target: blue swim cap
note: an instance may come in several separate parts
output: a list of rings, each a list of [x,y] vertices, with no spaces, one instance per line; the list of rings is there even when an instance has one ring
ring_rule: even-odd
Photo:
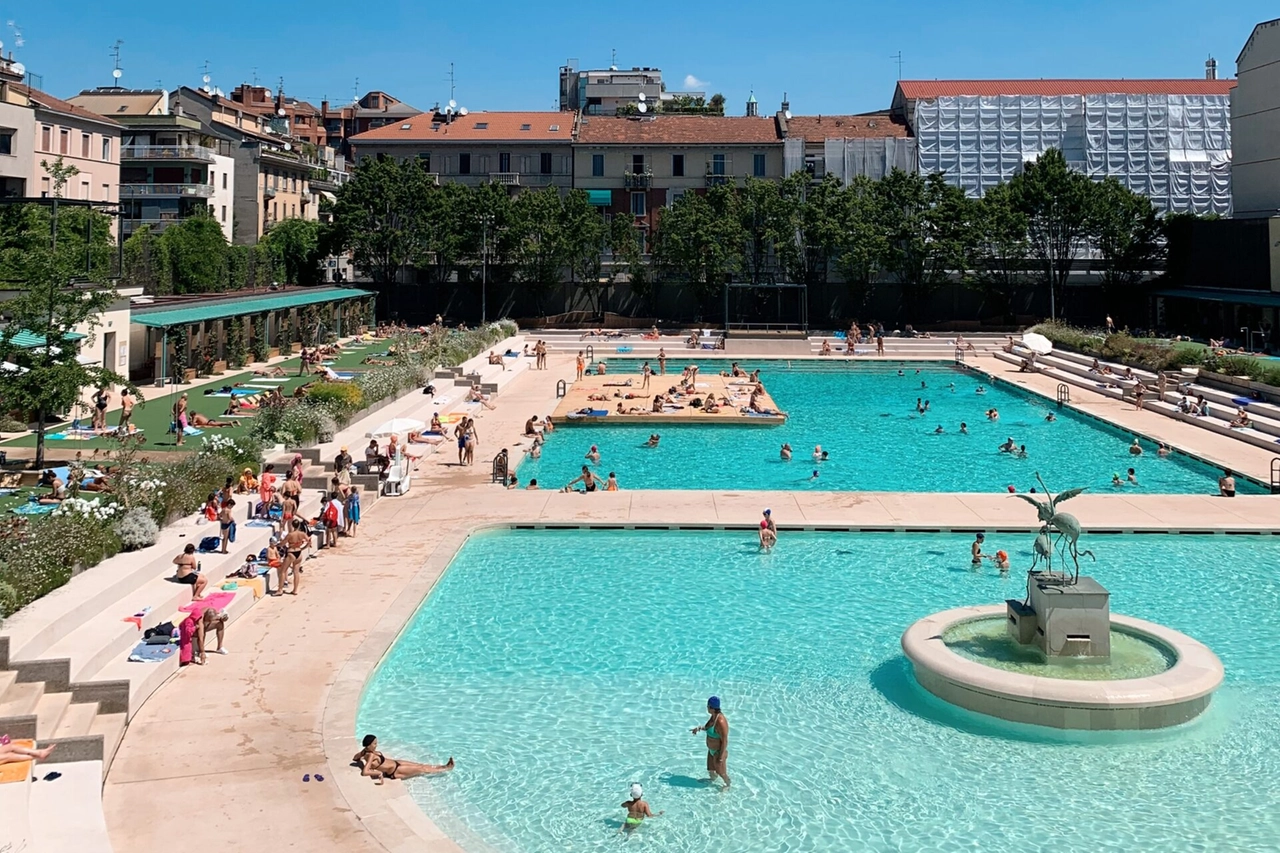
[[[707,702],[707,707],[714,709],[720,709],[721,705],[719,697],[715,696],[710,696]]]

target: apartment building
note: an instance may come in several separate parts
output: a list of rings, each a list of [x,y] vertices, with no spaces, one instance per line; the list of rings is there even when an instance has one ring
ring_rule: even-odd
[[[440,181],[455,182],[473,186],[493,181],[513,189],[555,186],[564,191],[574,185],[573,154],[572,146],[575,115],[567,112],[473,112],[466,114],[425,113],[361,133],[350,139],[356,163],[369,157],[385,156],[405,160],[416,158]]]
[[[802,170],[817,181],[834,174],[846,186],[858,175],[878,180],[893,170],[915,171],[917,158],[916,143],[904,121],[896,120],[886,111],[852,115],[791,115],[785,107],[776,117],[784,148],[785,176]]]
[[[112,117],[123,126],[120,179],[121,222],[126,237],[144,225],[155,233],[192,216],[209,214],[219,223],[229,241],[233,232],[233,193],[235,164],[230,140],[220,137],[193,117],[172,114],[167,90],[137,90],[109,87],[83,91],[69,102]]]
[[[579,124],[574,151],[574,186],[586,190],[593,202],[610,214],[632,213],[645,228],[653,225],[656,211],[689,191],[700,192],[718,185],[742,186],[747,178],[778,179],[784,175],[783,148],[775,118],[752,116],[661,115],[635,118],[584,116]]]
[[[1239,217],[1280,217],[1280,18],[1257,24],[1237,59],[1238,84],[1231,96],[1231,134],[1233,146],[1232,174],[1234,216]],[[1275,242],[1274,266],[1280,271],[1280,232]]]
[[[18,198],[27,196],[35,175],[37,134],[35,114],[22,83],[23,75],[14,71],[12,61],[0,58],[0,198]]]
[[[593,70],[579,70],[575,64],[571,63],[559,68],[559,102],[561,111],[579,111],[586,115],[616,116],[621,112],[639,112],[640,103],[646,104],[645,112],[655,112],[663,108],[705,99],[705,91],[668,91],[659,68],[635,66],[629,70],[614,68]]]

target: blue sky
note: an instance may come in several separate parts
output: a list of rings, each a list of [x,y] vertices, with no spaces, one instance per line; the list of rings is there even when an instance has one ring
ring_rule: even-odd
[[[1208,55],[1217,57],[1221,76],[1234,76],[1235,58],[1255,23],[1280,14],[1274,1],[1236,0],[1222,3],[1182,0],[1083,0],[1073,3],[921,0],[910,4],[817,1],[794,4],[753,0],[712,4],[651,0],[645,3],[409,2],[221,2],[182,4],[0,0],[0,22],[14,21],[26,43],[15,52],[51,94],[64,97],[111,81],[111,45],[121,38],[122,84],[134,88],[199,84],[206,59],[215,85],[227,91],[255,77],[273,88],[281,77],[287,94],[314,102],[350,100],[355,90],[382,89],[422,109],[449,98],[448,63],[456,63],[457,101],[473,110],[554,109],[559,65],[573,57],[581,68],[607,67],[615,47],[619,67],[660,66],[670,88],[683,88],[687,77],[701,81],[708,92],[723,92],[736,115],[752,88],[765,111],[773,111],[786,90],[796,113],[861,112],[888,106],[898,69],[891,55],[902,51],[905,79],[1021,77],[1200,77]],[[15,44],[14,34],[7,24],[0,33],[6,52]]]

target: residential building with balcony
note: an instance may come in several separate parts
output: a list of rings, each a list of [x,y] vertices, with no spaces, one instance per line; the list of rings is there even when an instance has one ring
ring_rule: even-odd
[[[585,116],[580,121],[574,148],[574,187],[586,190],[592,202],[609,214],[633,214],[646,230],[654,224],[657,210],[672,203],[687,192],[704,192],[715,185],[743,186],[747,178],[775,180],[783,176],[783,147],[774,117],[748,116],[660,115],[640,118]]]
[[[917,156],[915,143],[905,122],[894,118],[886,111],[852,115],[789,115],[785,105],[776,118],[784,150],[784,174],[788,176],[802,170],[815,180],[823,180],[827,174],[836,176],[846,187],[856,176],[866,176],[876,181],[895,169],[915,172]]]
[[[230,140],[219,136],[195,118],[172,114],[166,90],[128,90],[115,87],[84,91],[71,102],[110,115],[123,126],[120,179],[121,222],[126,237],[145,225],[155,233],[192,216],[210,214],[220,225],[229,241],[233,232],[233,194],[235,163]]]
[[[400,101],[387,93],[375,90],[346,105],[334,106],[327,100],[321,101],[320,118],[325,134],[325,144],[330,148],[350,161],[353,157],[349,140],[355,136],[386,125],[406,120],[422,114],[422,110]]]
[[[44,164],[51,166],[60,159],[64,166],[74,166],[77,173],[68,177],[60,193],[64,198],[113,204],[117,199],[121,126],[114,120],[24,84],[13,59],[0,59],[0,194],[9,197],[48,197],[55,193],[55,179]]]
[[[1238,85],[1231,94],[1231,132],[1233,147],[1232,177],[1233,189],[1233,216],[1238,217],[1269,217],[1276,224],[1277,236],[1272,241],[1275,253],[1273,263],[1278,279],[1276,290],[1280,290],[1280,221],[1274,218],[1280,216],[1280,18],[1257,24],[1237,58]]]
[[[573,186],[573,154],[572,145],[575,114],[563,112],[478,112],[449,116],[433,111],[358,134],[350,140],[357,163],[369,157],[386,156],[406,161],[415,157],[441,182],[454,182],[473,186],[493,182],[515,189],[555,186],[563,192]]]
[[[633,66],[630,70],[613,68],[598,70],[578,70],[575,64],[571,63],[561,67],[559,73],[560,109],[590,115],[613,116],[633,110],[642,102],[647,105],[646,111],[659,111],[664,104],[705,99],[705,91],[668,92],[659,68]]]

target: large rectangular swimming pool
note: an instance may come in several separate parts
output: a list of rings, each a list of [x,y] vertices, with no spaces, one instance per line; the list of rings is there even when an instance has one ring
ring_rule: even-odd
[[[614,471],[622,488],[673,489],[957,492],[1028,491],[1038,471],[1053,490],[1086,486],[1093,492],[1216,493],[1217,469],[1179,452],[1160,459],[1155,443],[1142,440],[1143,456],[1130,456],[1131,434],[984,375],[940,363],[784,361],[742,361],[747,370],[759,367],[768,392],[790,417],[784,426],[654,426],[619,415],[567,425],[549,436],[540,459],[526,458],[517,470],[522,485],[536,478],[541,488],[559,488],[578,475],[591,444],[598,446],[602,459],[592,470],[603,476]],[[675,383],[687,360],[675,358],[667,363],[667,377],[654,376],[649,394]],[[609,359],[612,375],[638,371],[641,361]],[[1025,459],[998,450],[1009,437],[1027,450]],[[1241,494],[1264,493],[1259,485],[1238,476],[1238,489]],[[827,462],[813,464],[812,453],[818,444],[829,453]],[[780,459],[781,444],[789,443],[795,451],[790,462]],[[700,361],[702,372],[722,369],[720,361]],[[662,435],[657,449],[643,446],[653,431]],[[1129,467],[1135,468],[1137,486],[1126,482]],[[930,403],[927,413],[917,413],[917,401]],[[627,391],[602,385],[610,378],[600,377],[603,392]],[[986,410],[996,408],[999,420],[988,420]],[[1111,485],[1115,473],[1126,485]]]

